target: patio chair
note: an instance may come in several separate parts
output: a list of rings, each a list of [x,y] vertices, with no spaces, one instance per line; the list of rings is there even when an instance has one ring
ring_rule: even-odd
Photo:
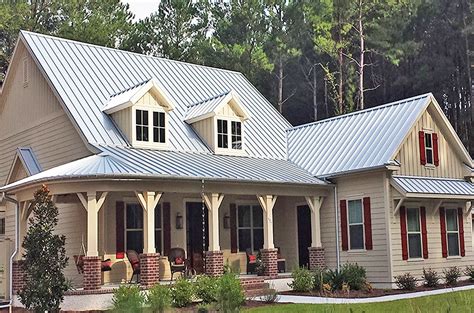
[[[248,249],[246,249],[247,267],[247,274],[254,274],[256,271],[257,262],[257,258],[256,255],[252,254],[252,252],[250,248]]]
[[[169,252],[168,259],[170,264],[171,276],[171,280],[173,280],[174,273],[180,272],[183,276],[185,274],[187,267],[187,261],[185,258],[185,250],[182,248],[175,247],[177,248],[171,248]]]
[[[133,278],[136,274],[136,283],[140,282],[139,281],[140,269],[140,263],[139,256],[137,252],[133,250],[127,250],[126,254],[127,256],[127,258],[131,265],[133,270],[132,276],[131,277],[129,283],[132,283]]]
[[[75,262],[76,268],[79,274],[83,274],[84,272],[84,255],[73,255],[74,260]],[[111,259],[108,259],[101,261],[101,271],[103,272],[107,271],[111,271],[112,262]]]

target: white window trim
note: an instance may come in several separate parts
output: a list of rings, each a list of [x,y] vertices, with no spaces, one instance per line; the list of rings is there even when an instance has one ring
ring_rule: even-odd
[[[448,258],[456,258],[461,257],[460,246],[460,239],[459,224],[458,213],[457,209],[453,208],[449,208],[445,210],[445,215],[446,235],[446,242],[447,252]],[[458,254],[456,255],[449,255],[449,250],[450,252],[449,245],[449,241],[448,234],[454,234],[452,233],[457,234],[458,241],[457,239],[458,245]],[[456,231],[449,231],[448,228],[448,223],[447,218],[448,214],[446,213],[449,211],[454,211],[455,213],[455,218],[457,229]]]
[[[245,155],[245,124],[239,117],[215,115],[213,119],[213,126],[215,130],[214,133],[214,149],[215,153],[219,154],[232,155],[238,155],[240,156]],[[222,148],[218,147],[218,120],[226,120],[228,124],[228,139],[227,137],[228,143],[228,148]],[[241,149],[232,149],[232,122],[241,122],[241,145],[242,145]]]
[[[143,228],[127,228],[127,206],[130,205],[137,205],[140,209],[144,210],[143,209],[139,203],[134,201],[127,201],[129,202],[124,202],[124,231],[124,243],[125,251],[129,250],[128,249],[127,244],[127,232],[132,231],[141,231],[143,236]],[[161,209],[161,224],[159,229],[156,224],[155,225],[155,231],[160,230],[161,232],[161,243],[162,251],[156,251],[159,252],[162,256],[163,254],[164,245],[163,226],[163,212],[162,203],[158,203]],[[145,212],[142,213],[145,214]]]
[[[425,166],[431,168],[431,167],[435,167],[434,160],[434,156],[433,137],[433,133],[435,133],[431,130],[425,130],[424,133],[425,138],[424,139],[425,158],[426,160]],[[431,147],[427,147],[426,136],[426,134],[429,134],[431,139]],[[428,150],[431,150],[432,159],[431,161],[433,162],[429,163],[428,160]]]
[[[241,229],[244,230],[248,229],[250,230],[251,240],[251,245],[250,249],[254,252],[259,252],[255,250],[254,243],[254,230],[257,229],[264,229],[263,225],[263,223],[261,227],[254,227],[253,211],[253,207],[256,206],[261,210],[262,210],[262,214],[263,216],[263,211],[259,203],[253,202],[243,202],[243,201],[236,204],[237,210],[236,214],[237,236],[237,252],[245,253],[245,251],[240,251],[239,232]],[[243,227],[239,226],[239,208],[242,206],[250,206],[250,212],[251,216],[250,221],[250,226],[245,226]]]
[[[136,105],[132,107],[132,146],[136,147],[151,148],[161,149],[169,147],[169,120],[167,112],[161,107],[157,106],[152,106]],[[143,110],[148,111],[148,141],[138,141],[136,138],[136,110]],[[163,143],[153,141],[153,128],[154,130],[153,121],[153,112],[164,113],[165,121],[165,142]]]
[[[408,252],[407,250],[409,260],[423,260],[423,238],[422,234],[421,215],[421,211],[420,207],[407,207],[405,217],[406,221],[407,233],[407,242]],[[418,234],[420,237],[420,248],[421,256],[419,257],[414,258],[410,257],[410,246],[409,235],[411,234]],[[408,210],[411,210],[409,209],[414,209],[418,211],[418,218],[419,230],[418,232],[414,231],[409,231],[408,226]]]
[[[362,252],[366,251],[365,242],[365,235],[364,206],[363,199],[361,198],[351,198],[346,200],[346,204],[347,210],[346,209],[347,219],[347,224],[348,244],[348,251],[351,252]],[[363,248],[357,249],[352,249],[351,245],[350,234],[350,226],[353,225],[362,225],[362,234]],[[361,202],[361,206],[362,222],[360,223],[352,223],[351,225],[349,218],[349,201],[359,201]]]

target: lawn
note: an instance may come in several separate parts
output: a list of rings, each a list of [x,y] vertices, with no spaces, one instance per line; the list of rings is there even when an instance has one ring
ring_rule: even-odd
[[[367,304],[288,304],[282,305],[282,304],[260,307],[247,310],[247,312],[257,313],[258,312],[269,312],[273,313],[284,312],[304,312],[339,313],[368,313],[372,312],[397,313],[401,312],[408,313],[412,312],[415,313],[422,312],[439,313],[444,312],[469,313],[474,312],[474,290],[463,291],[450,293],[439,295],[422,297],[413,299],[400,300],[388,302]]]

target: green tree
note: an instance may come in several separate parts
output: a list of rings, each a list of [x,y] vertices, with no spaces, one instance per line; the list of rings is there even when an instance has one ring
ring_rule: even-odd
[[[64,292],[68,290],[68,284],[63,272],[68,262],[66,255],[65,244],[66,239],[64,235],[59,235],[54,233],[56,227],[58,223],[58,211],[51,199],[48,188],[44,185],[34,193],[32,216],[29,221],[30,225],[22,245],[25,251],[23,256],[24,260],[22,264],[25,275],[25,286],[19,291],[19,298],[22,304],[29,310],[40,312],[50,311],[57,312],[63,299]]]

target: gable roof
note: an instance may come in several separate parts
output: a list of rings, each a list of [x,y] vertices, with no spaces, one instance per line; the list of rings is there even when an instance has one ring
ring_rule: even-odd
[[[431,104],[435,112],[452,138],[463,160],[467,163],[472,163],[472,160],[433,96],[429,93],[379,106],[292,128],[287,130],[288,144],[288,156],[291,161],[304,168],[317,177],[326,177],[364,169],[378,168],[398,163],[394,158],[396,153],[415,123]]]
[[[37,174],[42,171],[42,169],[39,163],[33,150],[29,147],[19,147],[16,152],[14,160],[7,177],[6,182],[9,183],[12,177],[13,171],[14,173],[15,165],[20,161],[27,174],[30,176]]]
[[[90,147],[99,144],[126,146],[130,144],[108,115],[101,110],[112,95],[132,87],[150,78],[156,79],[161,87],[176,106],[169,114],[169,125],[173,131],[169,133],[169,146],[171,150],[205,153],[212,153],[206,145],[183,119],[190,105],[210,98],[224,91],[233,90],[239,95],[240,100],[252,117],[246,124],[246,152],[250,157],[286,159],[285,129],[291,126],[283,117],[256,89],[241,73],[207,67],[117,50],[29,32],[21,31],[20,38],[28,49],[74,124]]]

